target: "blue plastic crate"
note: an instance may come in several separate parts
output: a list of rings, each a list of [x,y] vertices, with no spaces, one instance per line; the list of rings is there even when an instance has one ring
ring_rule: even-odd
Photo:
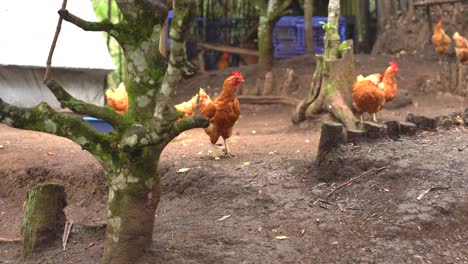
[[[114,130],[112,126],[108,123],[100,119],[99,119],[92,117],[84,117],[83,119],[87,122],[94,128],[100,132],[103,133],[108,133],[113,131]]]
[[[304,17],[297,17],[285,16],[280,19],[275,26],[273,32],[274,56],[278,59],[288,58],[304,54],[306,49],[305,40],[305,32]],[[328,18],[326,17],[313,17],[312,21],[314,41],[314,52],[319,54],[323,53],[324,47],[323,39],[324,35],[324,31],[321,24],[318,22],[327,22]],[[342,41],[345,40],[345,18],[340,16],[338,28],[338,32]]]

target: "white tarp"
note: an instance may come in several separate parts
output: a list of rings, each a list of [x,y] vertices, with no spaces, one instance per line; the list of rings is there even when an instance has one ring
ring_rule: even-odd
[[[60,104],[49,90],[43,83],[44,69],[38,68],[30,68],[14,66],[4,67],[0,66],[0,98],[8,103],[23,107],[32,107],[41,102],[46,102],[54,108],[60,108]],[[102,71],[97,71],[93,72],[64,69],[54,69],[52,76],[55,80],[59,81],[70,94],[77,98],[87,102],[99,105],[103,105],[104,101],[103,85],[105,76]]]

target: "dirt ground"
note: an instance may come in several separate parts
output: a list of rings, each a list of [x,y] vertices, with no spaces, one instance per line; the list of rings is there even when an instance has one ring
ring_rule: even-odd
[[[414,137],[404,137],[398,141],[387,140],[363,143],[359,148],[344,145],[343,150],[352,162],[343,163],[343,170],[351,178],[373,167],[389,166],[384,171],[370,174],[326,198],[326,194],[344,180],[322,181],[317,173],[315,159],[319,136],[320,119],[296,126],[290,124],[291,107],[275,105],[271,106],[242,105],[241,117],[235,127],[235,134],[229,141],[236,157],[213,160],[208,153],[211,144],[201,129],[188,131],[179,136],[164,150],[160,163],[164,194],[157,210],[152,249],[143,259],[142,263],[468,263],[468,146],[468,128],[462,127],[419,133]],[[36,255],[30,263],[99,263],[103,248],[103,227],[107,192],[101,168],[91,155],[69,140],[41,133],[14,129],[0,124],[0,207],[0,238],[18,238],[22,216],[22,206],[27,189],[41,182],[57,182],[64,185],[68,196],[67,217],[76,223],[66,249],[62,250],[59,243]],[[434,80],[438,68],[435,57],[406,55],[398,58],[400,97],[413,100],[409,105],[404,99],[377,115],[382,120],[404,120],[408,112],[413,112],[433,116],[464,110],[464,98],[435,92],[428,80]],[[288,66],[296,70],[300,86],[291,96],[298,98],[305,96],[314,68],[314,59],[309,56],[278,62],[275,72],[281,73]],[[229,70],[205,74],[186,81],[178,95],[180,101],[188,99],[200,86],[209,87],[208,93],[216,94]],[[383,71],[391,57],[382,56],[356,55],[356,74]],[[18,263],[19,243],[0,243],[0,263]],[[255,66],[241,67],[247,87],[255,82]],[[180,168],[189,168],[188,172],[178,173]]]

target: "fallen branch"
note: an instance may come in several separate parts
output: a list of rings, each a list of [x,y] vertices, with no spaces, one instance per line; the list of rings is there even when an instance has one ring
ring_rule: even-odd
[[[251,96],[241,95],[243,96],[238,96],[238,99],[241,104],[283,104],[288,105],[295,106],[301,101],[297,99],[292,97],[280,96]]]
[[[389,167],[388,165],[380,168],[373,168],[359,175],[354,177],[347,181],[341,184],[332,190],[328,193],[327,193],[326,197],[330,197],[333,194],[338,190],[353,183],[353,182],[370,173],[376,171],[374,172],[378,172],[380,171],[388,168]]]
[[[11,239],[5,238],[0,237],[0,243],[14,243],[19,242],[22,240],[19,238],[15,238]]]

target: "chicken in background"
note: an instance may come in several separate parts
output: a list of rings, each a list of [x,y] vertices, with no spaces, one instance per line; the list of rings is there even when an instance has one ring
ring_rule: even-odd
[[[105,92],[106,94],[107,104],[113,109],[120,114],[124,114],[128,109],[128,96],[124,83],[120,83],[117,89],[109,89]]]
[[[450,51],[451,41],[450,37],[447,35],[442,27],[443,22],[441,18],[439,20],[435,27],[434,32],[431,39],[435,49],[439,57],[439,64],[443,63],[442,62],[442,56],[446,56],[448,55]]]
[[[373,74],[366,77],[359,75],[356,82],[354,83],[352,96],[353,102],[353,106],[359,114],[361,125],[364,121],[363,116],[364,113],[372,114],[372,120],[377,123],[376,113],[380,111],[386,103],[392,100],[396,97],[398,91],[395,76],[398,71],[398,64],[395,62],[390,62],[389,66],[383,74]]]
[[[225,52],[224,52],[221,57],[217,64],[217,69],[219,70],[223,70],[229,67],[229,60],[230,56],[229,53]]]
[[[373,84],[377,86],[378,85],[382,82],[382,79],[383,75],[379,73],[374,73],[376,74],[372,74],[365,77],[362,75],[357,76],[357,81],[368,80],[372,82]]]
[[[468,40],[462,36],[457,32],[455,32],[453,36],[453,38],[455,46],[455,50],[456,56],[458,63],[464,64],[468,64]]]
[[[193,114],[195,110],[198,97],[199,96],[195,95],[189,101],[180,103],[181,104],[175,105],[175,107],[178,111],[183,113],[184,114],[177,119],[182,119],[187,117],[193,115]]]
[[[398,89],[396,79],[396,75],[399,71],[399,67],[397,63],[395,62],[390,62],[389,65],[384,73],[382,81],[378,86],[384,90],[386,103],[387,103],[393,100],[396,96],[398,92]]]
[[[229,158],[233,156],[227,144],[227,139],[232,136],[233,127],[240,115],[240,104],[237,97],[237,88],[243,84],[244,80],[242,74],[236,71],[233,71],[231,76],[225,79],[222,91],[219,97],[211,99],[201,87],[199,93],[199,105],[201,115],[208,117],[210,120],[210,125],[205,130],[206,134],[208,135],[213,146],[213,157],[217,159],[216,150],[216,143],[221,136],[224,139],[225,153]],[[183,116],[188,116],[192,115],[196,106],[197,96],[193,96],[191,100],[175,106],[178,110],[184,113]]]

